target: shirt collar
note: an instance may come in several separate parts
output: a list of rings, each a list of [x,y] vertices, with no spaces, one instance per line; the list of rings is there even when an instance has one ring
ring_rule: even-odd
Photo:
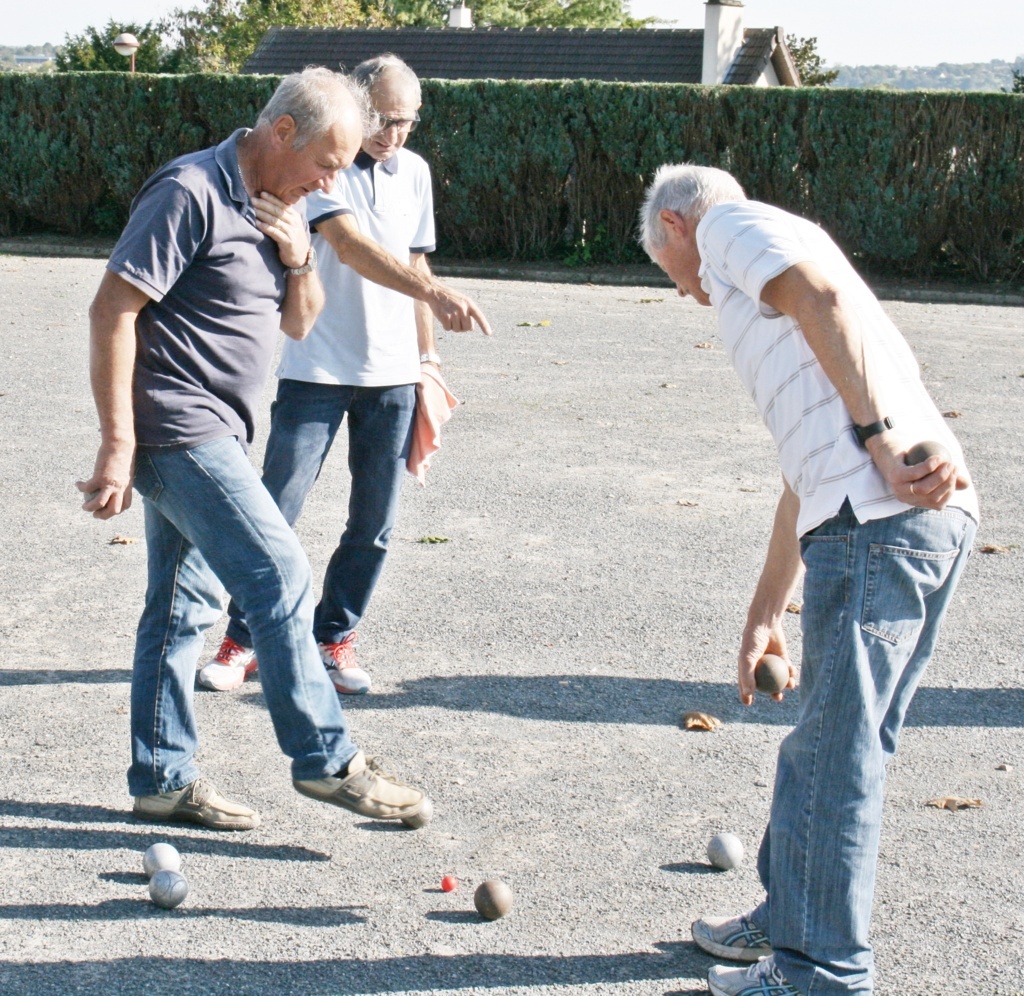
[[[226,187],[231,198],[240,205],[247,205],[250,201],[242,179],[238,158],[238,140],[249,133],[250,129],[246,128],[240,128],[215,148],[215,159],[222,173]]]
[[[384,162],[380,162],[375,159],[364,150],[360,149],[353,162],[353,165],[362,170],[366,170],[378,165],[390,174],[395,175],[398,171],[399,165],[398,161],[399,157],[397,153]]]

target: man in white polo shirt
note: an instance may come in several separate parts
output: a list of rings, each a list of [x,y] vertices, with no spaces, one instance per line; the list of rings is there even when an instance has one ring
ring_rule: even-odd
[[[877,860],[885,766],[895,751],[904,714],[931,655],[946,608],[970,551],[978,520],[978,505],[960,447],[921,383],[917,364],[906,342],[839,249],[818,226],[772,206],[747,200],[735,179],[720,170],[685,165],[661,167],[647,194],[641,218],[645,248],[685,295],[716,309],[723,343],[775,441],[784,483],[764,567],[748,612],[738,662],[739,697],[748,706],[754,699],[754,666],[765,652],[787,657],[782,620],[794,590],[803,575],[801,690],[799,720],[780,748],[770,819],[757,864],[767,897],[754,911],[735,917],[705,917],[692,924],[693,940],[711,955],[755,963],[746,968],[712,967],[707,980],[715,996],[817,996],[873,990],[873,959],[868,934]],[[947,452],[907,466],[908,449],[923,441],[939,441]]]
[[[307,339],[283,350],[262,479],[290,525],[296,522],[345,416],[348,424],[348,463],[351,476],[347,526],[328,564],[313,629],[327,671],[338,692],[360,694],[370,690],[370,677],[354,658],[355,629],[367,606],[384,563],[398,505],[422,364],[440,365],[434,341],[433,316],[447,329],[470,330],[474,321],[489,335],[488,323],[473,301],[445,287],[431,275],[425,256],[435,248],[431,175],[426,161],[403,146],[419,119],[421,96],[418,78],[402,60],[388,54],[359,64],[351,75],[368,90],[381,127],[365,138],[352,166],[338,174],[334,191],[310,195],[307,211],[327,302]],[[248,629],[239,609],[232,602],[228,629],[217,655],[199,671],[199,683],[218,690],[237,688],[257,666]]]

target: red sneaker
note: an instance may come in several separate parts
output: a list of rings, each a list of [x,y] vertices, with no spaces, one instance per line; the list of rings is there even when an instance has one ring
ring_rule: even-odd
[[[357,633],[351,632],[340,643],[318,643],[321,658],[337,691],[344,694],[366,694],[371,688],[371,679],[367,672],[357,665],[354,647]]]
[[[236,689],[243,684],[247,676],[255,672],[258,666],[254,651],[239,644],[229,637],[225,636],[215,657],[202,666],[198,672],[198,683],[209,689],[220,691]]]

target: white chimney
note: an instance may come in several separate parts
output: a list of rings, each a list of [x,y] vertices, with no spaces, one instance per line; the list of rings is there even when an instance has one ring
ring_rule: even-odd
[[[473,28],[472,12],[470,8],[464,5],[465,4],[460,0],[450,10],[448,21],[448,27],[453,28]]]
[[[703,45],[702,84],[709,85],[722,83],[743,43],[743,3],[739,0],[707,0]]]

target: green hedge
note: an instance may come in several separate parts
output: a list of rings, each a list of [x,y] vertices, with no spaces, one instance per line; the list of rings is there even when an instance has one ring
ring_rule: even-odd
[[[868,269],[886,273],[1015,282],[1024,276],[1024,96],[993,94],[611,84],[588,82],[455,82],[425,81],[423,124],[409,143],[429,159],[435,174],[440,250],[446,256],[501,259],[566,258],[591,262],[636,259],[635,220],[644,185],[661,162],[688,160],[729,169],[751,195],[817,220]],[[122,225],[132,194],[149,172],[174,155],[214,143],[239,125],[250,124],[277,81],[267,76],[156,76],[84,73],[49,76],[0,74],[0,232],[42,228],[72,233],[115,233]]]

